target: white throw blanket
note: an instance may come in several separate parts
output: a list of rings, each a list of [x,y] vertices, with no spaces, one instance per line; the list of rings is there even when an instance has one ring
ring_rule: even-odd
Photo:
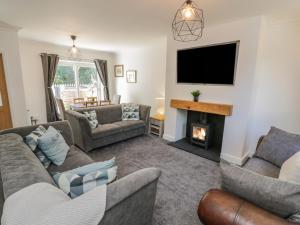
[[[38,183],[27,187],[13,194],[5,201],[1,221],[1,225],[98,225],[105,213],[106,201],[106,185],[96,187],[92,190],[74,199],[69,198],[64,192],[50,184],[44,183]]]

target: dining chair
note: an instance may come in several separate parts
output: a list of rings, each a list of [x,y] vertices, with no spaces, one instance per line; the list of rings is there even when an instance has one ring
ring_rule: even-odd
[[[74,104],[84,104],[85,102],[84,98],[74,98],[73,100]]]
[[[97,101],[97,97],[87,97],[87,102],[92,101]]]
[[[55,101],[56,99],[57,108],[58,106],[60,120],[65,120],[65,107],[62,99],[56,98]]]

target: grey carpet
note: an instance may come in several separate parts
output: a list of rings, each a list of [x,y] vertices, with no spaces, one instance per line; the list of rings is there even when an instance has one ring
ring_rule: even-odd
[[[116,155],[118,167],[118,176],[119,178],[138,170],[142,168],[151,167],[156,167],[162,169],[162,175],[159,180],[155,210],[154,212],[153,225],[197,225],[201,224],[197,216],[197,209],[199,201],[205,192],[212,188],[218,188],[220,185],[220,172],[219,165],[216,163],[184,151],[171,147],[164,140],[151,136],[145,135],[140,137],[135,138],[92,151],[89,154],[95,161],[101,161],[109,159]]]

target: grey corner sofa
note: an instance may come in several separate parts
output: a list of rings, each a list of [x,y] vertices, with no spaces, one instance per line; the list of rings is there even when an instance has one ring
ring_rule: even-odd
[[[89,156],[74,145],[74,140],[71,128],[68,121],[58,122],[44,124],[45,127],[52,126],[59,130],[62,134],[70,148],[66,159],[63,165],[59,166],[52,164],[46,170],[37,158],[29,148],[23,141],[23,137],[27,135],[38,126],[31,126],[5,130],[0,132],[0,169],[1,173],[0,198],[0,205],[1,215],[5,199],[16,192],[34,183],[44,182],[56,185],[50,175],[52,173],[65,171],[94,162]],[[161,171],[155,168],[146,168],[138,171],[124,177],[108,185],[107,190],[106,212],[102,220],[98,225],[151,225],[156,195],[156,187]]]
[[[69,110],[65,112],[65,119],[69,121],[73,130],[75,139],[75,144],[85,151],[89,151],[97,148],[144,134],[148,132],[149,128],[149,119],[151,106],[139,105],[140,115],[140,120],[134,121],[122,121],[122,105],[109,105],[107,106],[103,106],[85,109]],[[90,128],[89,123],[87,119],[83,114],[84,111],[90,111],[95,110],[97,115],[97,119],[99,124],[97,128],[93,129]]]

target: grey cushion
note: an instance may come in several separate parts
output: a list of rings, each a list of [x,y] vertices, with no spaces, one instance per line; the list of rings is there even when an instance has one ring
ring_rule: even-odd
[[[122,120],[122,109],[121,105],[112,105],[110,106],[104,106],[100,107],[100,108],[97,113],[98,117],[98,120],[100,124],[106,124],[111,123]]]
[[[9,143],[15,144],[16,142],[20,143],[23,142],[23,138],[19,135],[14,133],[10,133],[6,134],[0,135],[0,144],[11,144]]]
[[[40,182],[44,182],[49,183],[55,185],[53,180],[50,175],[46,171],[41,163],[28,146],[23,142],[16,142],[13,146],[12,142],[9,146],[5,147],[5,145],[1,144],[0,149],[0,164],[1,174],[3,185],[3,190],[5,199],[14,193],[32,184]]]
[[[133,129],[142,128],[140,127],[145,127],[145,122],[141,120],[125,120],[123,121],[119,121],[112,124],[114,124],[120,126],[123,131],[129,131]]]
[[[82,166],[87,165],[94,162],[88,155],[81,150],[75,146],[70,146],[70,149],[64,162],[61,166],[57,166],[53,164],[50,165],[47,170],[52,174],[59,173],[74,169]]]
[[[280,168],[271,163],[268,162],[262,159],[256,157],[252,157],[254,158],[249,159],[243,167],[247,169],[262,175],[270,177],[277,178],[279,177],[280,169]]]
[[[281,167],[284,162],[293,155],[297,152],[300,151],[300,135],[289,133],[287,132],[274,127],[272,127],[267,136],[263,138],[263,139],[256,152],[255,156],[266,160],[274,164],[279,167]]]
[[[221,165],[222,183],[222,188],[227,191],[237,195],[245,199],[266,210],[278,215],[282,217],[287,217],[298,212],[300,208],[300,185],[297,185],[278,180],[270,177],[263,176],[246,169],[237,166],[227,165]]]
[[[109,136],[122,132],[122,131],[119,126],[118,126],[114,124],[102,124],[104,125],[100,125],[96,128],[92,130],[92,138],[96,139],[99,138]]]

